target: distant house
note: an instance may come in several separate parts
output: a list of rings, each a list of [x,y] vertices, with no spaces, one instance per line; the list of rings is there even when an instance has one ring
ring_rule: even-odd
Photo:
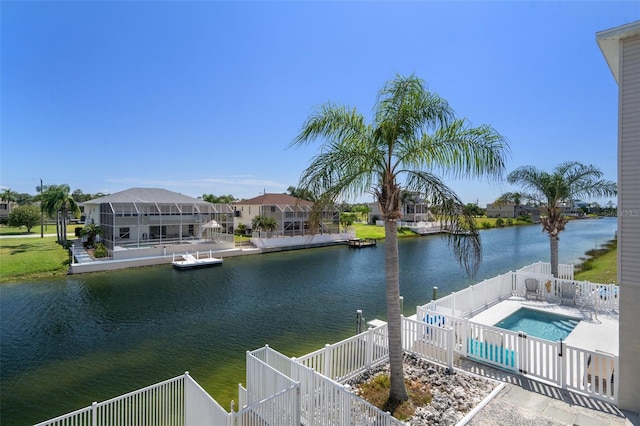
[[[489,203],[486,208],[486,216],[489,218],[516,218],[520,216],[530,216],[533,222],[539,222],[541,212],[539,208],[527,205],[517,205],[514,203]]]
[[[254,217],[261,216],[276,219],[277,227],[273,234],[279,236],[293,236],[306,235],[312,233],[324,233],[339,232],[339,212],[335,209],[326,209],[320,213],[319,221],[312,221],[312,213],[314,203],[285,194],[267,193],[250,199],[239,201],[232,204],[234,216],[234,229],[242,224],[252,231]]]
[[[4,200],[0,199],[0,218],[6,218],[8,217],[10,212],[17,206],[17,203],[13,202],[7,202]]]
[[[233,236],[231,232],[233,221],[233,212],[230,206],[225,204],[215,204],[163,189],[153,188],[133,188],[82,203],[86,216],[85,223],[98,225],[104,232],[101,239],[114,259],[161,255],[180,252],[234,247]]]
[[[400,209],[401,216],[399,220],[405,222],[422,222],[435,221],[435,218],[431,212],[427,200],[423,197],[417,194],[412,194],[411,196],[407,196],[405,199],[401,200]],[[377,222],[383,221],[382,213],[379,205],[376,201],[375,203],[369,203],[368,205],[370,209],[368,217],[368,222],[374,224]]]

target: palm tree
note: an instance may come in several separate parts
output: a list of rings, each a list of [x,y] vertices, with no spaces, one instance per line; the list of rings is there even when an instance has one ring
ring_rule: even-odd
[[[548,234],[550,241],[550,255],[551,271],[554,277],[558,277],[558,247],[559,235],[565,228],[567,220],[560,210],[559,205],[564,201],[569,201],[576,197],[597,197],[608,196],[617,194],[617,187],[614,182],[600,179],[603,173],[594,165],[584,165],[575,161],[561,163],[550,173],[538,169],[532,166],[519,167],[508,175],[507,181],[512,184],[518,184],[531,193],[524,194],[524,197],[535,201],[546,208],[546,215],[541,216],[542,230]]]
[[[62,244],[66,244],[66,233],[67,219],[69,212],[78,213],[79,209],[78,205],[71,195],[69,186],[65,184],[61,185],[50,185],[42,195],[42,209],[51,217],[56,214],[56,226],[58,242]]]
[[[95,246],[96,237],[99,235],[103,235],[103,230],[98,226],[92,223],[91,224],[85,225],[82,229],[80,233],[81,236],[87,236],[86,247],[91,247]]]
[[[278,224],[275,218],[259,215],[252,218],[252,225],[253,229],[268,231],[272,231],[278,228]]]
[[[4,188],[0,196],[0,199],[6,202],[7,204],[7,212],[11,213],[11,203],[16,202],[19,194],[17,192],[13,191],[9,188]]]
[[[401,316],[399,301],[399,273],[397,231],[397,220],[401,217],[400,206],[402,190],[421,194],[434,206],[439,206],[447,225],[470,230],[468,234],[446,234],[459,262],[473,275],[481,260],[480,240],[473,218],[463,213],[463,202],[438,176],[438,172],[456,177],[499,177],[503,171],[508,146],[504,138],[489,126],[471,127],[465,119],[457,119],[446,101],[427,89],[421,80],[413,75],[408,77],[397,76],[380,90],[373,112],[372,122],[367,124],[364,117],[356,110],[330,103],[323,105],[307,119],[292,146],[307,145],[319,137],[324,140],[318,154],[300,177],[300,187],[310,190],[319,200],[336,200],[371,193],[379,205],[385,224],[385,275],[391,385],[388,406],[391,410],[407,398],[403,377],[402,363]]]

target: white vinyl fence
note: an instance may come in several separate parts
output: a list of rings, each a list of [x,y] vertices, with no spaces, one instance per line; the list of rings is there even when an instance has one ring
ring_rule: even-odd
[[[572,303],[582,308],[587,307],[594,310],[596,314],[600,311],[617,311],[619,306],[618,289],[614,284],[597,284],[586,281],[573,281],[573,265],[560,265],[559,270],[564,278],[555,278],[549,274],[551,265],[540,262],[514,272],[510,272],[484,281],[417,308],[417,321],[440,327],[442,331],[431,331],[431,336],[415,323],[409,335],[418,340],[420,335],[430,337],[428,344],[418,341],[414,344],[414,348],[425,347],[428,353],[435,353],[434,361],[445,358],[448,366],[453,362],[453,357],[448,352],[444,357],[444,348],[451,349],[457,354],[500,368],[520,373],[537,380],[542,380],[570,390],[581,392],[595,398],[611,402],[617,402],[616,383],[618,357],[604,352],[595,352],[569,346],[562,342],[552,342],[522,333],[470,322],[468,318],[499,302],[512,296],[533,297],[553,303]],[[538,285],[538,290],[533,294],[527,294],[526,280],[534,280]],[[563,299],[563,289],[571,288],[572,300]],[[448,343],[452,338],[453,344]]]
[[[186,373],[183,375],[103,402],[95,402],[90,406],[36,425],[36,426],[129,426],[159,424],[170,426],[186,426],[187,409],[185,402],[185,382],[192,378]],[[192,405],[190,409],[199,410],[199,406]]]
[[[251,352],[251,355],[272,367],[300,384],[300,407],[301,425],[367,425],[372,424],[384,426],[404,425],[404,423],[394,418],[388,413],[382,411],[353,393],[343,385],[313,370],[305,365],[299,360],[289,358],[266,346]],[[320,355],[316,354],[305,357],[306,361],[322,359],[322,366],[325,362],[340,371],[347,377],[352,377],[357,375],[356,371],[362,371],[362,367],[367,360],[359,345],[353,345],[353,338],[334,344],[332,349],[327,350]],[[378,327],[376,334],[371,330],[361,333],[359,341],[367,345],[367,338],[375,339],[380,336],[379,332],[387,326]],[[343,363],[330,363],[327,359],[337,360],[337,353],[351,361]],[[356,358],[362,362],[353,361]]]

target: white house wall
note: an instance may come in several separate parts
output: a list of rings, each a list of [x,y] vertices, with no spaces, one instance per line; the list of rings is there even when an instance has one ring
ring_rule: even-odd
[[[619,111],[619,171],[618,233],[619,263],[618,274],[620,286],[620,368],[622,372],[620,381],[619,404],[620,408],[640,412],[640,393],[637,388],[640,381],[640,363],[637,358],[640,353],[640,334],[638,327],[640,320],[640,261],[640,186],[640,35],[620,40]]]

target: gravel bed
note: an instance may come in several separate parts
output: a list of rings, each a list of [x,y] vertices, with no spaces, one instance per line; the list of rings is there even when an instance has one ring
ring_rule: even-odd
[[[498,383],[478,376],[457,372],[450,374],[448,369],[432,364],[425,360],[410,354],[405,354],[403,367],[405,378],[423,383],[429,387],[433,396],[430,404],[417,409],[409,424],[413,426],[433,425],[444,426],[454,425],[458,422],[497,387]],[[389,365],[387,363],[369,371],[347,383],[357,394],[357,384],[369,381],[375,375],[389,372]]]

